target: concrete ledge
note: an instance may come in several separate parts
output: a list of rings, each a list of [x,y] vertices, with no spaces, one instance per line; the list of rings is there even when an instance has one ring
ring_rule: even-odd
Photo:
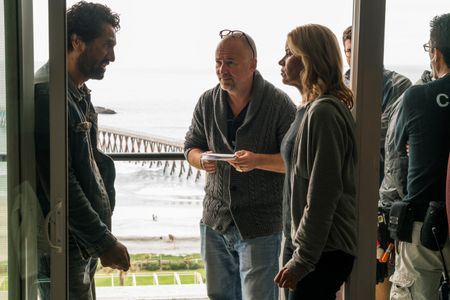
[[[113,287],[97,287],[96,292],[97,300],[167,300],[171,299],[182,300],[207,300],[206,291],[206,285],[202,284],[193,284],[189,285],[181,285],[137,286]]]

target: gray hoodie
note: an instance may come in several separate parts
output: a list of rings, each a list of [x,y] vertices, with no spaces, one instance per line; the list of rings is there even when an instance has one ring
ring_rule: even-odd
[[[357,154],[354,133],[354,121],[349,109],[338,99],[329,95],[318,98],[308,105],[299,129],[293,149],[293,167],[289,176],[292,193],[291,197],[292,239],[295,250],[292,258],[286,265],[289,270],[297,274],[300,280],[313,270],[323,252],[339,250],[352,255],[356,255],[356,206],[355,169]]]

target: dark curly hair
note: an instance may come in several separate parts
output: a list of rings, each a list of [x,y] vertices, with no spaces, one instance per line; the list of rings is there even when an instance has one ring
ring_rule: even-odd
[[[444,57],[445,62],[448,67],[450,67],[450,14],[448,13],[446,14],[440,15],[433,18],[430,23],[430,46],[434,48],[438,48],[442,53]]]
[[[120,19],[118,14],[111,11],[111,9],[105,5],[91,2],[80,1],[68,9],[66,14],[67,20],[67,43],[68,51],[73,50],[71,39],[72,34],[77,34],[86,43],[88,43],[101,35],[102,25],[106,23],[111,25],[115,29],[116,33],[120,28]]]

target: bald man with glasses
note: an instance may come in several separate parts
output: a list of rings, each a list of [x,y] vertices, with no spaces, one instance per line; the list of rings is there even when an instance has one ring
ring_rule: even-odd
[[[206,266],[207,290],[209,299],[244,299],[273,300],[278,298],[278,289],[272,280],[279,270],[279,259],[282,225],[282,195],[284,175],[284,166],[280,153],[280,147],[283,137],[294,118],[295,106],[289,97],[263,78],[257,70],[257,51],[253,39],[247,34],[238,30],[223,30],[219,33],[221,38],[215,51],[216,71],[219,83],[201,95],[193,114],[192,122],[185,139],[185,155],[190,164],[199,169],[205,170],[207,175],[202,219],[200,224],[202,256]]]

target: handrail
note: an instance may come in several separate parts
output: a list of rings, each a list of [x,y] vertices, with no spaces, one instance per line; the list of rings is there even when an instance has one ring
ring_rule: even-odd
[[[178,152],[174,152],[172,153],[107,153],[113,160],[118,161],[137,161],[168,160],[185,160],[184,153]],[[0,153],[0,162],[7,162],[7,155],[4,153]]]
[[[107,153],[107,155],[111,157],[114,161],[137,161],[168,160],[172,161],[173,160],[185,160],[185,158],[184,153],[180,152],[169,152],[167,153]]]

